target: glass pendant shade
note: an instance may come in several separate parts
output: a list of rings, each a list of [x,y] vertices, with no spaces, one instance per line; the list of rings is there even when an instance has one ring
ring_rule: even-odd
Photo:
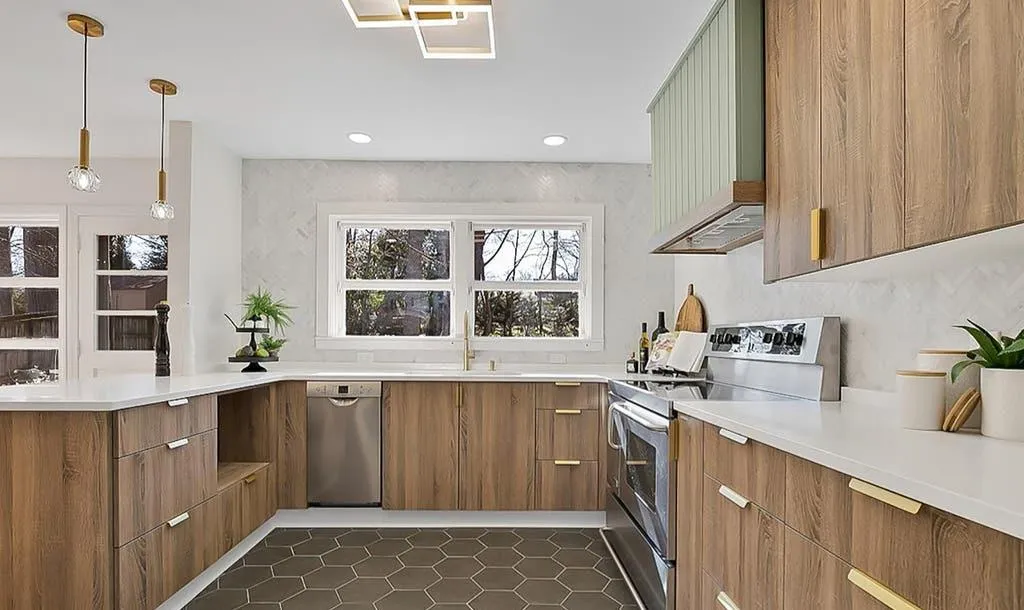
[[[151,206],[151,217],[158,220],[173,220],[175,214],[173,205],[161,200],[156,200]]]
[[[102,181],[99,176],[94,170],[87,166],[79,165],[75,165],[69,170],[67,175],[68,181],[71,187],[79,191],[93,193],[98,191]]]

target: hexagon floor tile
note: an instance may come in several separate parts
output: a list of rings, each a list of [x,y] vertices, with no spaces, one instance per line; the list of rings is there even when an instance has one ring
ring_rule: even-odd
[[[595,530],[536,528],[497,529],[317,528],[275,530],[186,606],[186,610],[250,608],[324,610],[441,610],[458,607],[479,610],[521,610],[525,607],[568,610],[636,610],[627,589]]]

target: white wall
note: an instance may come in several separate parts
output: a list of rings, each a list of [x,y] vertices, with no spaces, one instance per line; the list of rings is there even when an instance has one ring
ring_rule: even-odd
[[[935,265],[933,272],[873,281],[854,281],[838,283],[783,282],[765,286],[762,282],[763,249],[760,241],[724,256],[675,256],[676,296],[681,299],[688,283],[694,283],[696,293],[704,302],[710,323],[782,318],[789,316],[839,315],[842,319],[844,385],[863,388],[893,390],[895,386],[894,370],[912,367],[917,351],[923,347],[972,347],[969,336],[951,326],[963,323],[967,317],[991,329],[1016,333],[1024,323],[1024,261],[1018,257],[991,260],[985,264]],[[885,269],[887,258],[865,263]]]
[[[671,258],[645,254],[650,225],[651,182],[647,165],[305,161],[244,160],[243,165],[242,274],[245,293],[261,285],[296,305],[295,326],[286,333],[290,341],[281,356],[293,361],[352,361],[355,353],[320,350],[314,348],[316,202],[427,202],[492,203],[498,208],[526,202],[548,203],[555,210],[560,203],[596,203],[605,205],[605,347],[604,351],[566,353],[567,362],[622,363],[634,348],[641,321],[655,322],[658,309],[674,312]],[[457,361],[461,356],[459,351],[437,352],[375,352],[375,361]],[[548,361],[548,354],[479,353],[480,362],[494,358],[504,362]]]
[[[112,159],[96,158],[91,161],[103,181],[101,189],[98,193],[84,193],[73,190],[67,183],[66,175],[69,168],[78,162],[76,158],[0,158],[0,204],[34,204],[88,206],[139,206],[148,213],[148,207],[156,193],[156,173],[159,162],[155,159]],[[71,145],[76,144],[71,137]]]

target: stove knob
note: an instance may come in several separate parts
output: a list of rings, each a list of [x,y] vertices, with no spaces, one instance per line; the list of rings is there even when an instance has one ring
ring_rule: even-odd
[[[799,333],[794,333],[793,338],[793,345],[797,346],[801,346],[804,338],[804,334],[797,332]]]
[[[779,346],[783,344],[785,338],[783,332],[779,332],[774,334],[773,341],[773,345]]]
[[[792,332],[786,332],[785,335],[785,345],[790,346],[798,345],[797,340],[798,336],[802,342],[802,336]]]
[[[738,335],[733,335],[731,339],[731,343],[735,345],[737,345],[741,343],[741,337]]]
[[[773,333],[769,332],[765,332],[763,336],[763,343],[767,344],[771,344],[773,340]]]

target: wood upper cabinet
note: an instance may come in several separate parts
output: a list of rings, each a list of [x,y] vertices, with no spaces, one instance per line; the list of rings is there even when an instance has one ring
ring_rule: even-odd
[[[812,260],[810,246],[810,211],[821,206],[821,89],[820,8],[821,0],[765,0],[765,63],[766,195],[764,241],[764,278],[766,282],[819,270],[820,262]]]
[[[399,510],[454,510],[459,508],[459,429],[458,384],[445,382],[400,382],[383,384],[383,508]]]
[[[1014,223],[1024,220],[1024,74],[1020,61],[1024,51],[1024,4],[1018,0],[967,0],[944,2],[937,0],[906,0],[907,148],[906,239],[908,247],[922,245]]]
[[[904,85],[903,62],[904,29],[903,6],[900,1],[854,0],[820,0],[821,42],[821,205],[825,212],[825,256],[821,266],[829,267],[898,251],[904,247]],[[801,167],[789,171],[806,171]]]
[[[531,510],[535,502],[535,385],[525,383],[496,383],[475,382],[462,384],[461,429],[459,449],[459,508],[463,510]]]

